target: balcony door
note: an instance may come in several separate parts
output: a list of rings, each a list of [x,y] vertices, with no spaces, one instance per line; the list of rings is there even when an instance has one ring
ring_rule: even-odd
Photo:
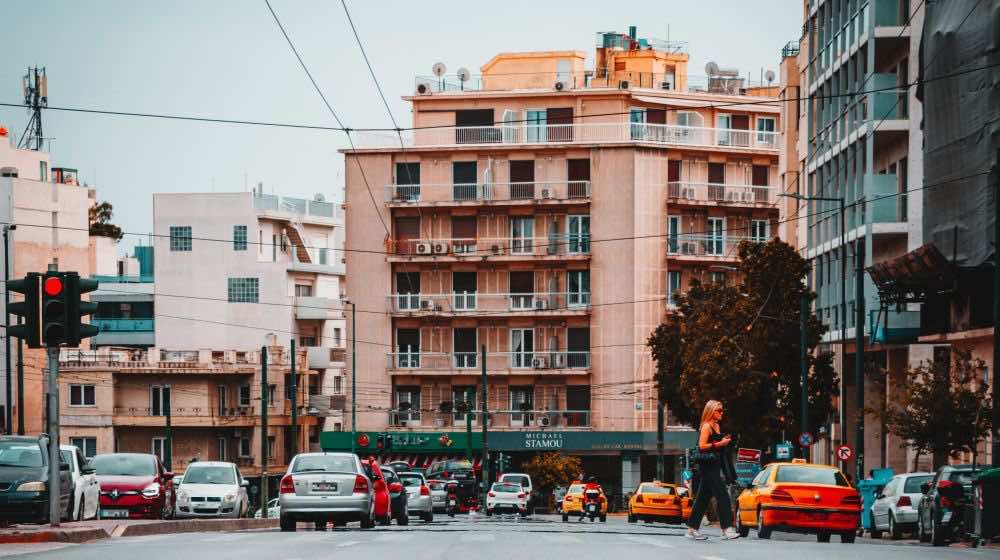
[[[477,220],[476,216],[453,216],[451,219],[453,252],[457,254],[474,254],[477,249]]]
[[[509,274],[509,296],[510,300],[509,304],[512,311],[518,311],[529,310],[534,307],[534,271],[511,271]]]
[[[419,201],[420,197],[420,166],[419,162],[396,162],[396,187],[393,195],[393,199],[408,202]]]
[[[476,424],[477,416],[475,413],[477,400],[477,386],[452,386],[453,418],[455,424],[464,424],[466,421],[466,414],[459,411],[460,403],[464,403],[471,415],[472,424]]]
[[[553,142],[568,142],[573,141],[573,110],[571,106],[564,108],[550,108],[547,110],[548,130],[548,141]]]
[[[530,368],[532,365],[532,360],[534,352],[534,330],[530,328],[514,328],[510,330],[511,340],[511,367],[521,369]]]
[[[397,272],[396,277],[397,309],[401,311],[415,310],[419,309],[420,301],[419,303],[421,289],[420,276],[420,272]]]
[[[587,327],[580,328],[567,328],[567,356],[566,365],[570,368],[584,368],[589,367],[590,331]]]
[[[404,255],[415,254],[415,241],[419,239],[420,235],[420,217],[396,217],[394,223],[396,246],[396,253]]]
[[[477,306],[477,273],[473,271],[467,272],[453,272],[453,309],[456,311],[464,311],[475,310]]]
[[[509,174],[510,178],[509,183],[509,199],[535,199],[535,164],[534,160],[511,160],[509,163]]]
[[[154,385],[150,387],[150,416],[166,416],[170,408],[171,388],[168,384],[164,386]]]
[[[521,427],[531,425],[533,416],[530,412],[533,408],[533,386],[511,386],[509,392],[510,397],[511,425],[517,427]]]
[[[567,425],[576,427],[587,426],[591,402],[591,392],[589,384],[584,386],[566,386],[566,393],[567,411],[566,413]]]
[[[401,328],[396,331],[397,349],[397,367],[402,368],[418,368],[420,365],[420,336],[419,329],[409,329]]]
[[[396,412],[395,425],[414,426],[419,426],[421,415],[421,398],[419,386],[397,386],[395,392],[395,406]]]
[[[453,332],[453,346],[454,364],[456,368],[476,368],[478,355],[477,332],[477,328],[456,328]]]
[[[708,218],[708,224],[709,236],[706,242],[706,255],[719,256],[724,255],[725,235],[725,218]]]
[[[452,163],[453,171],[452,187],[453,189],[453,200],[458,201],[462,201],[477,200],[477,161],[457,161]]]
[[[525,217],[510,217],[511,231],[511,253],[516,254],[530,254],[533,252],[534,220],[533,216]]]
[[[570,307],[585,307],[590,305],[590,283],[589,270],[574,270],[567,272],[567,305]]]
[[[589,253],[590,245],[590,215],[570,215],[567,220],[569,253],[578,254],[585,254]]]
[[[526,137],[528,143],[542,143],[547,141],[547,113],[545,109],[528,109],[526,112]]]

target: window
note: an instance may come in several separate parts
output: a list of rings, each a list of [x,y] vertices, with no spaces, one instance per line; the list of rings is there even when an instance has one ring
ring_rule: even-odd
[[[535,164],[534,160],[509,160],[509,199],[525,199],[529,200],[535,198]]]
[[[732,127],[732,115],[724,114],[717,116],[717,128],[721,130],[717,130],[717,145],[732,145],[732,134],[730,130]]]
[[[251,394],[250,385],[241,385],[239,389],[239,407],[249,407],[251,404]]]
[[[225,437],[219,437],[217,441],[217,455],[219,461],[227,461],[227,441]]]
[[[48,163],[45,161],[39,161],[39,181],[44,182],[48,182]]]
[[[416,386],[398,386],[395,391],[396,399],[396,407],[397,425],[406,422],[419,422],[421,406],[420,388]]]
[[[233,251],[247,251],[247,225],[233,225]]]
[[[477,365],[477,328],[455,328],[453,331],[454,366],[457,368],[475,368]]]
[[[419,308],[419,296],[421,289],[420,276],[420,272],[396,272],[396,283],[397,299],[396,304],[399,310],[415,310]]]
[[[459,412],[460,403],[464,403],[468,408],[466,409],[471,412],[476,410],[477,396],[477,390],[476,386],[453,386],[452,391],[452,395],[454,415],[454,422],[465,422],[466,413]],[[476,422],[476,417],[473,413],[472,421]]]
[[[420,364],[420,336],[419,329],[407,329],[401,328],[396,331],[398,368],[418,368]]]
[[[247,458],[251,456],[251,439],[247,437],[241,437],[239,447],[239,456],[243,458]]]
[[[567,159],[568,188],[568,194],[570,198],[577,198],[590,196],[589,190],[590,174],[590,159]]]
[[[276,463],[275,457],[276,453],[276,440],[275,436],[267,436],[267,450],[268,464],[272,464]]]
[[[682,221],[680,216],[668,216],[668,252],[675,255],[679,250],[679,240],[681,233],[681,227]]]
[[[272,234],[272,241],[271,245],[272,251],[272,262],[277,262],[278,238],[276,234]]]
[[[533,387],[529,386],[510,386],[510,411],[517,411],[511,413],[511,424],[515,426],[523,426],[531,422],[531,415],[519,411],[529,411],[533,409]]]
[[[170,242],[170,251],[192,251],[192,228],[189,226],[169,226]]]
[[[257,303],[259,292],[259,278],[228,278],[228,301],[231,303]]]
[[[453,308],[457,311],[472,310],[476,309],[477,303],[477,293],[478,285],[476,272],[472,271],[468,272],[453,272],[452,284],[453,300]]]
[[[771,145],[775,143],[775,119],[772,117],[758,117],[756,122],[757,126],[757,140],[758,144]]]
[[[342,332],[341,328],[333,328],[333,343],[334,347],[338,347],[342,346]]]
[[[646,110],[642,108],[630,108],[629,114],[630,122],[630,131],[632,139],[641,139],[644,137],[646,118]]]
[[[710,283],[722,285],[726,285],[726,273],[722,271],[710,271],[709,278]]]
[[[97,454],[96,437],[72,437],[70,440],[70,444],[76,447],[82,451],[84,456],[89,459]]]
[[[667,275],[668,285],[667,304],[670,306],[676,306],[675,295],[680,289],[681,285],[681,271],[668,271]]]
[[[766,220],[751,220],[750,229],[750,241],[760,243],[765,243],[769,238],[769,222]]]
[[[528,254],[532,253],[532,242],[534,234],[534,216],[527,217],[513,217],[510,219],[511,227],[511,252],[517,254]]]
[[[276,384],[268,384],[268,391],[267,398],[269,407],[273,407],[276,406],[276,395],[277,393],[276,388]]]
[[[706,255],[720,256],[724,255],[725,235],[725,218],[708,218],[708,223],[709,237],[706,244]]]
[[[150,387],[150,416],[165,416],[170,407],[170,386],[163,386],[155,385]]]
[[[420,166],[419,162],[396,162],[396,184],[394,196],[395,200],[410,202],[420,201]]]
[[[70,385],[70,406],[96,406],[95,391],[95,386],[91,384],[82,385],[78,384]]]
[[[571,327],[566,330],[567,336],[566,340],[567,354],[566,365],[571,368],[582,368],[589,367],[590,343],[590,329],[587,327]],[[549,365],[561,368],[562,364],[557,363]]]
[[[532,143],[547,142],[547,117],[545,109],[530,109],[526,111],[526,122],[527,142]]]
[[[569,307],[589,306],[590,302],[590,285],[589,270],[567,271],[567,288],[568,296],[567,301]]]
[[[568,219],[568,231],[569,253],[580,253],[584,254],[589,253],[590,247],[590,215],[570,215]]]
[[[300,336],[299,345],[302,347],[313,347],[317,346],[317,340],[315,336]]]
[[[512,362],[511,367],[516,368],[531,368],[534,348],[534,329],[516,328],[510,330],[511,336],[511,358]]]
[[[334,380],[334,385],[333,390],[334,394],[339,395],[343,393],[343,385],[342,380],[344,379],[340,375],[334,377],[333,382]]]
[[[224,385],[218,385],[217,389],[218,405],[218,410],[223,414],[227,407],[227,387]]]
[[[170,463],[168,455],[170,455],[171,450],[167,444],[167,441],[165,437],[153,437],[151,441],[151,452],[159,458],[160,463]]]
[[[313,288],[311,285],[297,284],[295,286],[295,297],[311,297],[313,294]]]

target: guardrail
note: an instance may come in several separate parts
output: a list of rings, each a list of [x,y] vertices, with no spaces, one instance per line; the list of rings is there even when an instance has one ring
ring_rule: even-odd
[[[489,410],[487,422],[490,428],[512,428],[510,429],[549,427],[590,428],[590,411],[580,410]],[[388,412],[389,427],[404,428],[465,426],[465,413],[444,413],[435,411],[414,410],[393,410]],[[481,425],[482,411],[472,411],[474,425]]]
[[[761,239],[730,235],[714,236],[687,234],[679,234],[667,236],[667,253],[672,256],[691,257],[727,257],[736,258],[736,249],[740,242],[744,240],[755,242],[766,242],[768,239]]]

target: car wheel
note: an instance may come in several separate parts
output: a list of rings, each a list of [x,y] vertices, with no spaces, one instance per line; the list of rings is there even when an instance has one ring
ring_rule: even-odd
[[[296,532],[296,522],[288,516],[281,515],[279,519],[280,532]]]
[[[902,531],[895,521],[893,514],[890,511],[888,521],[888,526],[891,540],[898,540],[902,538]]]
[[[869,515],[869,520],[870,534],[872,539],[881,539],[882,535],[882,531],[877,528],[875,521],[874,514],[870,512]]]
[[[747,538],[749,534],[749,526],[744,525],[740,518],[740,516],[737,511],[737,515],[735,517],[735,523],[737,532],[741,538]]]
[[[427,512],[423,517],[423,521],[426,523],[432,523],[433,521],[433,512]]]
[[[854,543],[856,538],[856,532],[852,531],[841,533],[840,537],[842,543]]]
[[[607,521],[607,516],[606,514],[602,514],[599,518],[602,523]]]
[[[772,531],[772,529],[766,526],[764,522],[763,510],[759,509],[757,511],[757,534],[758,538],[763,539],[770,539]]]
[[[817,542],[822,543],[829,543],[831,540],[831,534],[827,532],[821,532],[817,534]]]
[[[635,523],[638,521],[637,520],[636,516],[632,513],[630,509],[629,508],[627,515],[627,522],[630,523]]]

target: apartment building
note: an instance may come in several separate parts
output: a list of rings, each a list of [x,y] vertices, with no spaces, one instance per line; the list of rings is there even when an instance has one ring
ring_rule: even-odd
[[[154,298],[153,247],[141,245],[134,247],[132,256],[118,257],[116,240],[105,237],[91,237],[93,260],[92,264],[93,278],[99,282],[98,290],[90,294],[90,301],[98,304],[97,312],[89,317],[89,322],[99,328],[100,332],[88,341],[92,348],[110,347],[115,348],[147,348],[155,346],[154,325]]]
[[[798,91],[798,124],[785,121],[784,133],[795,140],[783,169],[801,200],[782,206],[782,218],[796,223],[795,239],[801,254],[813,263],[810,285],[818,294],[813,311],[830,329],[822,341],[835,355],[834,363],[843,378],[841,412],[816,430],[822,435],[812,455],[833,463],[832,448],[841,441],[855,445],[856,392],[854,359],[857,305],[864,305],[864,333],[872,343],[865,352],[873,367],[887,370],[885,389],[874,383],[865,383],[865,406],[874,407],[891,396],[905,380],[905,369],[933,357],[933,345],[918,344],[920,305],[884,306],[867,273],[860,299],[855,294],[855,269],[860,258],[863,268],[898,257],[922,244],[923,197],[906,195],[906,191],[923,185],[921,106],[916,87],[906,87],[919,75],[924,3],[905,0],[807,0],[803,1],[803,32],[797,51],[786,47],[783,58],[786,98]],[[887,466],[900,470],[913,464],[904,442],[880,432],[876,418],[868,417],[861,471]],[[839,210],[841,198],[846,208],[843,218]],[[846,262],[840,252],[846,243]],[[848,467],[855,473],[855,458]],[[847,301],[842,306],[842,288]]]
[[[686,45],[637,37],[634,28],[628,33],[598,33],[594,68],[585,68],[585,52],[565,51],[499,54],[481,67],[482,76],[416,78],[416,94],[403,98],[412,104],[414,130],[383,136],[362,137],[357,150],[346,150],[347,268],[365,283],[350,283],[347,294],[364,316],[357,328],[357,446],[374,445],[374,432],[390,431],[394,450],[423,460],[483,444],[477,433],[467,440],[463,410],[482,410],[480,379],[486,369],[491,449],[512,453],[516,462],[541,449],[560,449],[583,457],[585,467],[616,493],[655,473],[656,404],[652,362],[644,341],[672,310],[672,295],[696,281],[734,282],[736,247],[742,239],[763,241],[777,233],[778,108],[775,87],[752,86],[725,69],[697,84],[688,75]],[[681,462],[672,460],[696,438],[688,427],[670,426],[665,436],[671,474]],[[323,449],[350,449],[351,434],[324,433]]]

